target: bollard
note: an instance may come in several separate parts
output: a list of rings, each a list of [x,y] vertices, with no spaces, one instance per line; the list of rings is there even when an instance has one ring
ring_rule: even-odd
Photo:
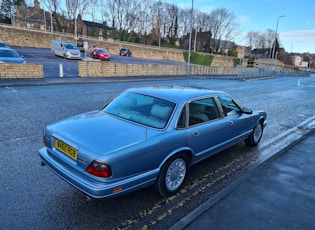
[[[64,77],[63,76],[63,66],[61,62],[60,64],[60,78]]]

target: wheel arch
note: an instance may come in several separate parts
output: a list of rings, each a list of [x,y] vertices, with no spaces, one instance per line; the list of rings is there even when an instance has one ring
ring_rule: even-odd
[[[187,161],[188,159],[187,166],[190,166],[191,160],[192,162],[193,153],[191,149],[187,148],[180,148],[182,149],[178,149],[172,152],[166,157],[163,160],[160,164],[159,166],[160,170],[166,162],[171,158],[177,155],[183,154],[183,155],[187,156]]]

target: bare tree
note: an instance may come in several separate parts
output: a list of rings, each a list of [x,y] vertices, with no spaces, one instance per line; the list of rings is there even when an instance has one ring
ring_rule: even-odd
[[[113,31],[113,38],[116,39],[116,34],[118,30],[119,34],[119,38],[122,40],[128,39],[129,35],[125,36],[128,32],[134,31],[139,20],[139,15],[141,11],[141,5],[142,1],[138,0],[107,0],[107,2],[106,7],[107,5],[108,18],[111,24]]]
[[[99,4],[99,0],[87,0],[88,5],[89,5],[88,9],[88,13],[91,17],[93,23],[95,22],[96,18],[97,8],[98,10]],[[95,29],[93,25],[92,32],[92,36],[95,36],[97,32],[98,32],[100,31],[95,31],[96,29],[96,27]],[[103,34],[103,31],[102,32]]]
[[[77,39],[77,25],[76,21],[79,15],[83,18],[88,8],[88,1],[86,0],[65,0],[66,9],[66,13],[69,19],[72,20],[73,20],[73,24],[74,32],[76,33],[75,36]]]
[[[212,33],[212,40],[211,44],[214,50],[216,51],[220,48],[224,48],[220,46],[223,39],[229,39],[236,35],[232,32],[234,32],[238,31],[239,26],[236,22],[236,18],[234,13],[230,12],[226,9],[224,8],[220,8],[210,13],[210,16],[208,24],[209,24],[211,33]]]
[[[252,50],[254,47],[257,48],[256,46],[258,42],[257,41],[257,40],[259,36],[259,32],[255,31],[249,31],[248,33],[247,31],[246,37],[248,44],[249,48],[250,46]]]
[[[135,29],[139,34],[141,41],[142,44],[148,44],[148,36],[153,27],[152,22],[151,24],[153,12],[153,0],[145,0],[140,4],[139,9],[139,17],[137,21],[137,28]]]
[[[275,31],[272,29],[267,29],[266,33],[265,31],[266,45],[269,49],[269,58],[271,58],[271,52],[273,44],[275,40]]]
[[[181,42],[184,42],[184,39],[186,35],[190,32],[191,14],[191,9],[179,9],[179,15],[178,24],[179,28],[178,31],[178,37],[182,37]]]
[[[47,25],[51,28],[50,29],[52,33],[54,31],[53,22],[55,20],[59,29],[61,26],[59,20],[58,14],[60,14],[60,10],[59,6],[60,6],[59,0],[42,0],[41,3],[42,4],[43,4],[44,9],[48,11],[50,14],[50,25]]]

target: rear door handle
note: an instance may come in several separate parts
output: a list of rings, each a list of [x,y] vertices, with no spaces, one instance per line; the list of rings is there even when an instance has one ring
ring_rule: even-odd
[[[229,125],[233,125],[233,121],[228,122],[231,124]]]

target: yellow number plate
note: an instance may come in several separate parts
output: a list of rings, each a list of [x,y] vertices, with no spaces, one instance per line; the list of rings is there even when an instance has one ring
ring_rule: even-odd
[[[57,139],[56,138],[56,142],[55,147],[62,152],[68,156],[75,160],[77,160],[78,150],[61,141]]]

